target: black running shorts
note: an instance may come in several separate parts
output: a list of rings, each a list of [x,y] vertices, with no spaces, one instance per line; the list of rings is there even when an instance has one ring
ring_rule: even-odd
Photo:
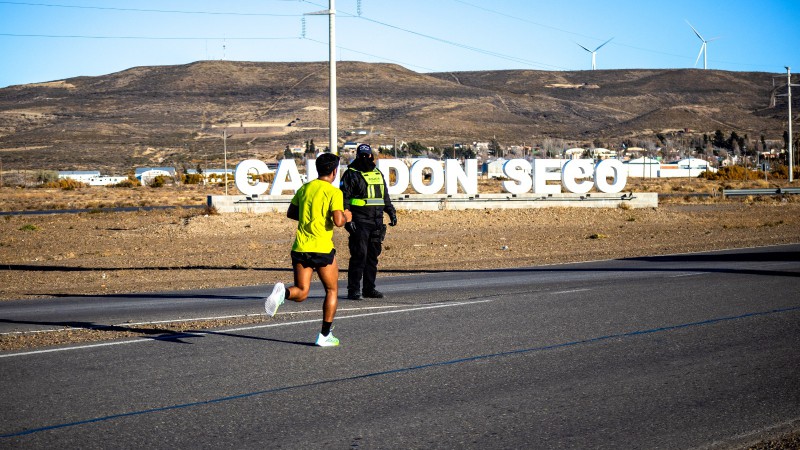
[[[334,249],[329,253],[298,252],[291,251],[292,265],[294,266],[298,264],[302,265],[303,267],[315,269],[329,265],[333,263],[336,250]]]

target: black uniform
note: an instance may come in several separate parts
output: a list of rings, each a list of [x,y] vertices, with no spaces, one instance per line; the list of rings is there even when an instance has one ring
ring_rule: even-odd
[[[350,258],[348,268],[348,299],[359,299],[363,293],[364,297],[380,298],[384,296],[375,287],[378,259],[382,249],[382,244],[386,231],[383,221],[384,212],[390,216],[390,225],[394,226],[397,222],[396,212],[387,193],[387,185],[380,171],[376,169],[372,156],[359,153],[357,157],[349,166],[342,176],[340,187],[343,193],[345,208],[352,212],[352,221],[345,225],[349,235]]]

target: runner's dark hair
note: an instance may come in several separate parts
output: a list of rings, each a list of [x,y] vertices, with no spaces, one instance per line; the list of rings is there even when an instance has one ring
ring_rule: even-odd
[[[325,176],[330,174],[338,167],[340,158],[339,156],[331,153],[323,153],[317,158],[315,163],[317,171],[319,176]]]

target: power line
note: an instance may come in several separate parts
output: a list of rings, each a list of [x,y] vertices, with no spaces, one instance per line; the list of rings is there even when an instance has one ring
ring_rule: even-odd
[[[409,67],[414,67],[431,72],[435,72],[436,70],[414,64],[408,63],[401,61],[390,59],[385,57],[364,52],[337,45],[337,49],[345,50],[351,52],[380,59],[381,60],[398,64]],[[324,45],[328,45],[328,43],[324,42],[311,38],[306,37],[304,39],[320,44]]]
[[[364,16],[360,16],[347,12],[342,12],[350,17],[370,22],[382,26],[418,36],[448,45],[479,53],[490,56],[532,66],[536,67],[567,70],[566,68],[549,64],[530,60],[472,46],[429,35],[373,19]],[[306,3],[314,4],[314,3],[306,1]]]
[[[111,36],[89,35],[59,35],[37,34],[22,34],[0,33],[0,36],[13,37],[57,38],[66,39],[108,39],[131,40],[286,40],[301,39],[297,37],[232,37],[228,36],[220,37],[189,37],[147,36]]]
[[[0,1],[0,4],[5,4],[23,6],[48,7],[59,8],[114,11],[129,12],[163,13],[176,14],[213,15],[246,16],[261,16],[284,17],[295,17],[302,16],[302,14],[287,14],[265,13],[250,13],[228,12],[197,11],[175,10],[146,9],[132,8],[89,6],[54,4],[24,2]],[[271,0],[281,2],[294,2],[298,0]]]

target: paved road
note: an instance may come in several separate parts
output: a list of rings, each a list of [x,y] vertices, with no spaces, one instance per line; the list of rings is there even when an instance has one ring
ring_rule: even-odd
[[[445,272],[381,279],[386,301],[341,302],[335,330],[343,345],[325,350],[310,345],[318,330],[321,292],[316,285],[307,303],[284,305],[275,321],[254,326],[87,346],[57,348],[47,352],[0,353],[0,447],[165,448],[358,448],[685,448],[736,445],[800,425],[800,244],[735,251],[478,272]],[[30,326],[41,328],[72,322],[97,325],[190,316],[260,312],[263,287],[97,299],[60,299],[58,309],[24,309],[29,302],[0,304],[0,318],[5,330]]]

